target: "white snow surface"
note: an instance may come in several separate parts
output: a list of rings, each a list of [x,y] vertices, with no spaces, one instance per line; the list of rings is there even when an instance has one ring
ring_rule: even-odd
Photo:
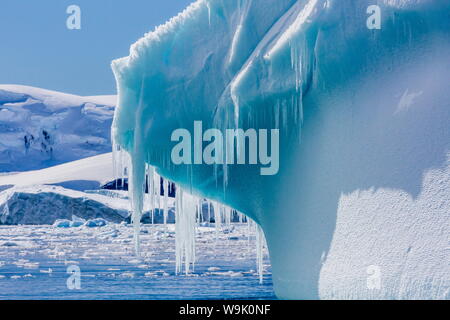
[[[17,85],[0,85],[0,172],[23,171],[43,168],[104,153],[111,151],[110,130],[116,100],[116,96],[97,96],[85,97],[37,88]]]
[[[95,189],[108,182],[113,181],[112,153],[104,154],[75,161],[39,170],[0,175],[0,189],[4,189],[8,186],[18,186],[49,185],[58,185],[81,191],[88,189]]]
[[[0,175],[0,224],[52,224],[58,219],[71,219],[73,215],[87,219],[100,217],[112,222],[122,222],[127,216],[130,208],[127,192],[104,190],[97,190],[101,185],[113,180],[112,157],[110,153],[100,155],[55,166],[44,169],[10,174]]]

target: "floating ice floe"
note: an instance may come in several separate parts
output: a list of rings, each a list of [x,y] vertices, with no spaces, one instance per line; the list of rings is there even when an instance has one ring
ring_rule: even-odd
[[[94,227],[102,227],[107,225],[107,221],[106,220],[101,218],[97,218],[97,219],[88,220],[84,225],[87,227],[93,228]]]

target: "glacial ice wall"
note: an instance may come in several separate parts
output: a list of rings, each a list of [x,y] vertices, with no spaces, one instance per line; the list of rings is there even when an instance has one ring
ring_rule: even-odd
[[[142,38],[131,47],[130,56],[113,62],[119,97],[112,132],[115,143],[131,154],[133,206],[138,214],[142,208],[146,164],[151,164],[158,173],[182,186],[186,192],[222,202],[251,217],[262,227],[269,247],[276,294],[282,298],[329,298],[448,299],[450,290],[449,252],[450,218],[450,93],[448,89],[450,64],[450,3],[443,1],[399,0],[369,1],[331,0],[198,0],[179,15]],[[171,162],[171,132],[182,127],[194,133],[194,121],[202,121],[204,128],[280,129],[280,161],[278,175],[262,176],[257,165],[176,165]],[[375,4],[381,8],[381,29],[368,30],[366,23],[368,6]]]

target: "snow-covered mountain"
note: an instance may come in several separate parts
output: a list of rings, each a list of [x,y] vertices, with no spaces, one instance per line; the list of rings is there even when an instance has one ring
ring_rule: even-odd
[[[0,172],[34,170],[105,153],[111,152],[110,130],[115,106],[116,96],[98,96],[84,97],[31,87],[15,85],[0,85]]]

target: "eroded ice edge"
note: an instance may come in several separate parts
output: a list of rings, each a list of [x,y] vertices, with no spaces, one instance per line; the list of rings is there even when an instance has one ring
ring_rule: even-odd
[[[135,250],[139,253],[139,228],[144,202],[155,200],[144,193],[144,186],[160,175],[177,184],[177,271],[189,271],[195,259],[195,228],[198,198],[222,203],[254,220],[263,229],[269,245],[277,296],[289,298],[353,298],[357,297],[400,298],[448,297],[448,231],[448,192],[446,188],[448,181],[448,93],[443,84],[449,82],[444,70],[449,68],[449,3],[444,1],[398,0],[376,1],[382,12],[382,30],[369,30],[366,25],[367,9],[374,1],[290,0],[199,0],[165,24],[144,36],[131,47],[129,56],[113,62],[119,97],[112,128],[115,153],[118,149],[129,157],[130,192],[135,230]],[[259,167],[227,165],[174,166],[170,158],[170,135],[175,129],[184,128],[192,132],[195,120],[201,120],[205,128],[280,129],[280,173],[272,178],[259,175]],[[390,281],[379,291],[369,291],[366,282],[366,265],[370,260],[390,271],[383,274]],[[420,264],[423,249],[432,243],[435,247],[425,250],[433,263]],[[415,203],[398,208],[395,204],[404,203],[405,194]],[[431,109],[428,113],[418,107],[424,100]],[[430,220],[423,216],[424,211],[434,214]],[[113,156],[119,164],[123,155]],[[413,243],[419,249],[410,251]],[[428,276],[434,279],[429,286]]]

